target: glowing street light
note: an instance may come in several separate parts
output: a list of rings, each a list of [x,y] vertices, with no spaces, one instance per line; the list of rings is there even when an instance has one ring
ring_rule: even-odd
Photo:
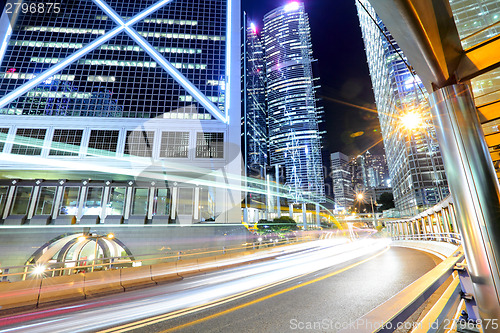
[[[36,276],[38,277],[43,276],[45,271],[47,267],[45,265],[41,264],[36,264],[38,265],[34,266],[33,271],[32,270],[31,274]]]

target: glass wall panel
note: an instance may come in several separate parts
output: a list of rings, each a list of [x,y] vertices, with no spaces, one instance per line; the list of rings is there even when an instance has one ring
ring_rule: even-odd
[[[148,195],[149,189],[147,188],[136,188],[134,191],[133,203],[132,210],[132,215],[144,215],[144,217],[147,213],[148,201]]]
[[[162,189],[156,189],[155,204],[154,216],[155,215],[159,215],[166,216],[170,215],[170,189],[166,188]]]
[[[178,206],[177,210],[179,215],[192,215],[193,213],[193,201],[194,203],[193,196],[193,188],[179,188],[178,201]]]
[[[61,201],[60,215],[76,215],[78,211],[78,201],[79,197],[80,187],[65,187],[63,197]]]
[[[33,188],[34,187],[17,187],[16,190],[15,194],[14,201],[11,211],[11,215],[26,215],[28,208]]]
[[[202,187],[200,189],[200,198],[199,202],[200,216],[200,220],[203,221],[210,220],[214,219],[214,204],[212,196],[208,188]]]
[[[102,200],[103,187],[88,187],[87,192],[87,196],[86,200],[84,204],[83,215],[100,215],[102,210],[101,206]]]
[[[4,187],[0,187],[0,218],[4,210],[7,197],[8,189],[8,187],[6,186]]]
[[[41,188],[36,208],[35,213],[35,215],[50,215],[52,212],[53,205],[55,197],[56,189],[58,189],[54,186],[49,186],[51,187],[43,187]]]
[[[107,206],[107,215],[123,215],[124,211],[125,200],[126,194],[126,187],[111,187],[110,192],[109,200]]]

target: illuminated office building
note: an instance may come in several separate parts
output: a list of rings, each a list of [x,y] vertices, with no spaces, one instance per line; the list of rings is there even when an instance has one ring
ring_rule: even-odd
[[[419,78],[407,68],[406,59],[391,34],[385,27],[367,0],[356,2],[374,92],[383,136],[386,156],[396,207],[402,214],[413,215],[418,211],[433,205],[445,198],[449,193],[448,187],[441,156],[436,138],[434,126],[431,121],[426,92]],[[414,116],[413,125],[420,123],[415,129],[409,129],[404,126],[404,120],[409,114]]]
[[[0,176],[0,219],[5,224],[57,224],[89,222],[94,223],[191,223],[214,219],[221,222],[240,222],[241,131],[240,120],[240,3],[232,0],[158,0],[128,1],[108,0],[104,1],[61,2],[49,12],[48,7],[36,13],[3,13],[0,22],[2,46],[0,50]]]
[[[312,72],[311,64],[313,60],[308,16],[304,9],[304,4],[293,1],[264,15],[264,40],[267,86],[266,90],[268,110],[270,165],[285,168],[286,184],[297,203],[305,199],[311,199],[317,202],[325,202],[324,183],[321,150],[321,136],[318,129],[319,114],[316,103],[315,82]]]
[[[268,154],[267,143],[268,139],[267,128],[267,116],[265,90],[265,72],[264,51],[255,23],[250,23],[246,30],[244,50],[244,72],[245,74],[243,83],[244,89],[244,93],[242,125],[243,129],[242,133],[243,143],[242,147],[245,152],[245,157],[247,176],[263,179],[265,178],[265,171],[268,164]]]
[[[349,167],[349,158],[344,154],[340,152],[336,152],[331,154],[331,176],[333,184],[334,198],[336,209],[341,210],[347,210],[353,205],[354,199],[354,195],[351,171]]]

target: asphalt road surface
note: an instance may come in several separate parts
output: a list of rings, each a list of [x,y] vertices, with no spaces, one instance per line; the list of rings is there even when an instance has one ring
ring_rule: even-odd
[[[96,299],[92,299],[68,305],[0,318],[0,332],[171,332],[287,332],[302,331],[333,332],[347,323],[354,321],[391,297],[433,268],[438,260],[428,254],[414,250],[401,248],[388,248],[386,240],[366,240],[346,244],[334,240],[318,242],[308,248],[293,254],[287,254],[265,262],[187,278],[180,281]],[[320,328],[315,330],[307,330],[307,328]]]

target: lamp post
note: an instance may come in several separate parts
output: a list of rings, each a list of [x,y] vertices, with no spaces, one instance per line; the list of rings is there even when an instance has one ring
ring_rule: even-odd
[[[370,195],[370,199],[372,211],[372,216],[374,227],[376,226],[376,221],[374,212],[374,208],[373,199],[372,195]],[[363,200],[364,202],[364,194],[360,192],[356,194],[356,198],[360,204]]]
[[[93,272],[94,271],[97,259],[98,251],[98,240],[103,238],[112,239],[114,238],[114,234],[110,233],[106,235],[96,235],[98,234],[85,235],[85,234],[79,237],[78,238],[79,241],[91,240],[95,240],[94,255],[92,262],[91,272]]]
[[[44,277],[45,279],[45,274],[46,266],[42,264],[38,264],[36,265],[35,265],[31,274],[39,278],[40,278],[40,282],[39,287],[37,299],[36,308],[38,308],[40,299],[42,284]]]

